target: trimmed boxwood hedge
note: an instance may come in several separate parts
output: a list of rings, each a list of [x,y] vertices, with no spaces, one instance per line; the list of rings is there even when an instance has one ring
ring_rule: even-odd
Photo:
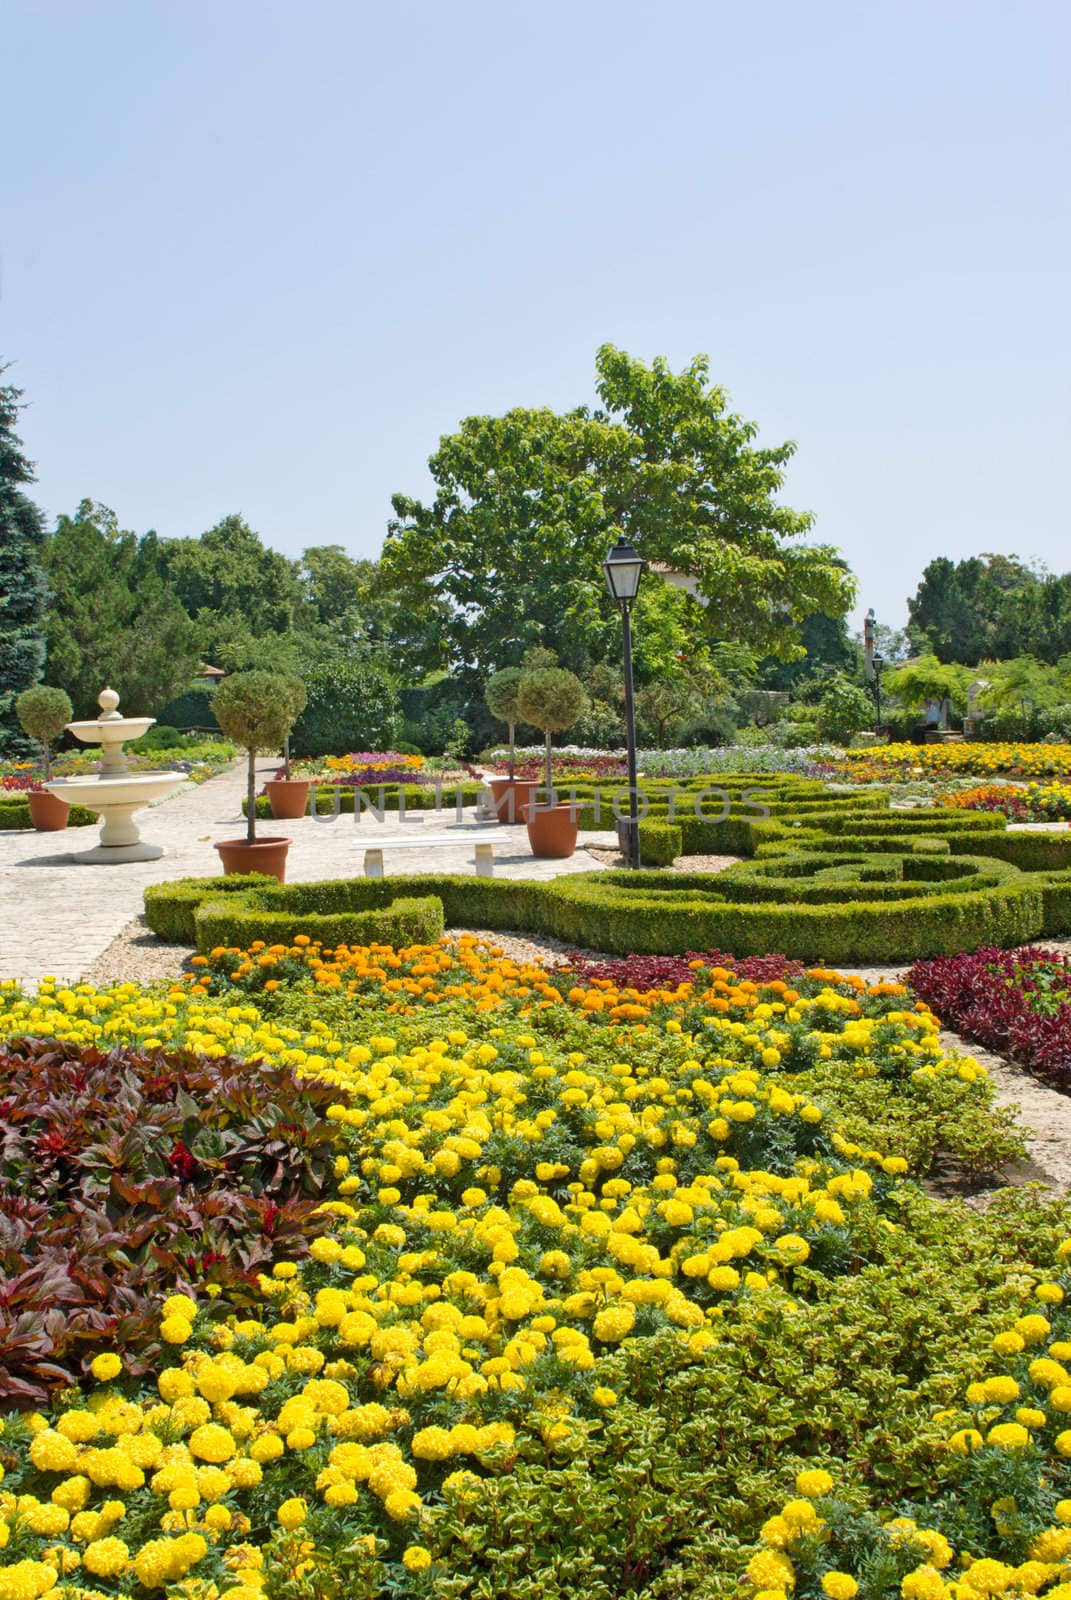
[[[9,798],[0,798],[0,831],[32,829],[34,825],[30,813],[28,800],[19,795],[12,794]],[[66,823],[70,827],[88,826],[99,822],[99,814],[82,805],[71,805]]]
[[[362,790],[368,804],[386,812],[399,811],[403,796],[406,811],[426,811],[435,809],[437,791],[434,786],[425,784],[384,784],[380,796],[380,785],[371,785]],[[310,804],[315,798],[316,814],[324,816],[353,814],[356,803],[356,789],[352,786],[329,784],[310,788]],[[441,792],[441,808],[444,814],[454,812],[460,791],[463,807],[475,806],[484,786],[474,782],[443,786]],[[256,797],[256,817],[270,819],[272,815],[269,798],[266,794]],[[242,800],[242,814],[246,816],[248,809],[247,799]]]
[[[718,877],[724,891],[734,900],[750,903],[790,900],[796,903],[833,905],[857,901],[862,891],[870,901],[932,898],[937,883],[943,895],[972,892],[1017,880],[1022,876],[1012,864],[993,859],[958,856],[912,856],[899,853],[846,853],[842,851],[836,854],[804,853],[775,857],[738,866]]]
[[[644,821],[639,824],[640,859],[645,866],[658,867],[667,866],[683,853],[682,829],[675,825],[660,822]]]
[[[204,952],[220,946],[248,945],[251,918],[258,930],[251,936],[269,943],[290,943],[300,933],[326,946],[383,944],[398,947],[436,942],[445,930],[443,902],[437,895],[400,897],[380,908],[318,912],[296,908],[287,903],[285,895],[275,896],[269,891],[250,890],[246,895],[230,894],[201,903],[194,915],[197,947]]]
[[[173,937],[179,923],[192,924],[192,939],[203,950],[227,944],[245,947],[255,939],[288,943],[299,932],[327,943],[408,943],[436,937],[444,925],[545,932],[580,946],[622,954],[721,948],[743,955],[777,950],[803,959],[828,962],[897,961],[991,944],[1012,945],[1071,929],[1071,874],[1026,875],[1011,867],[1006,875],[984,880],[981,872],[995,864],[975,861],[974,887],[932,885],[937,892],[886,899],[870,893],[878,884],[855,885],[857,899],[773,902],[736,896],[728,874],[681,874],[606,872],[568,875],[545,882],[460,876],[408,875],[383,880],[359,878],[308,885],[247,887],[247,880],[201,880],[192,895],[189,882],[156,885],[145,907],[150,926]],[[389,907],[405,918],[392,930],[386,925]]]
[[[818,804],[837,811],[872,810],[885,792],[827,793],[818,781],[779,777],[768,782],[731,775],[723,779],[694,781],[640,780],[640,788],[649,806],[644,818],[654,821],[667,821],[671,793],[677,796],[673,824],[695,817],[694,800],[706,791],[716,790],[728,797],[730,816],[759,818],[759,804],[768,805],[772,812]],[[614,801],[625,815],[627,790],[623,781],[617,784],[560,784],[558,792],[563,800],[575,800],[583,817],[596,818],[595,799],[599,800],[598,819],[580,825],[612,830],[615,818]],[[407,810],[434,810],[436,803],[436,787],[431,783],[391,784],[364,786],[365,803],[389,812],[398,811],[403,793]],[[352,815],[356,803],[354,786],[330,783],[312,787],[318,815],[333,815],[337,798],[338,815]],[[476,806],[481,794],[490,795],[486,785],[473,781],[441,787],[441,810],[453,812],[460,792],[463,807]],[[709,793],[700,808],[713,819],[721,815],[725,801]],[[271,818],[270,803],[266,794],[257,798],[256,807],[259,818]],[[750,802],[742,798],[747,791],[753,792]]]
[[[261,874],[248,874],[175,880],[148,886],[144,892],[145,919],[152,931],[167,942],[195,945],[196,941],[195,912],[208,899],[217,900],[225,894],[243,895],[253,889],[267,888],[279,882],[273,877]]]
[[[287,943],[299,932],[323,942],[419,942],[439,936],[442,925],[549,933],[580,946],[624,955],[725,948],[742,955],[759,955],[771,950],[818,962],[905,962],[912,957],[975,949],[982,944],[1018,944],[1071,929],[1071,874],[1019,874],[1014,870],[999,882],[941,893],[821,902],[772,902],[732,897],[722,874],[676,874],[671,886],[661,874],[614,872],[572,874],[543,883],[507,878],[443,877],[345,878],[339,882],[248,889],[242,879],[231,880],[238,892],[218,897],[219,879],[203,882],[200,909],[192,906],[185,885],[157,885],[146,916],[157,931],[175,926],[179,915],[194,922],[192,941],[203,951],[224,944],[246,947],[254,939]],[[404,918],[394,929],[385,922],[390,906]],[[292,893],[300,888],[317,889],[315,902]],[[179,913],[167,890],[184,890]],[[362,917],[376,911],[375,923]]]
[[[742,956],[776,950],[801,959],[836,963],[901,961],[992,945],[1011,945],[1071,931],[1071,835],[1008,834],[1003,816],[924,808],[894,812],[880,806],[881,795],[826,795],[810,780],[764,782],[735,776],[736,781],[670,786],[680,790],[719,787],[729,795],[728,813],[696,816],[681,806],[674,819],[656,802],[640,826],[646,870],[568,874],[547,882],[426,874],[281,886],[273,879],[216,878],[157,885],[146,892],[146,919],[159,934],[208,949],[220,944],[246,946],[255,939],[288,943],[299,932],[326,943],[409,943],[435,938],[444,926],[545,932],[580,946],[622,954],[721,948]],[[668,873],[649,869],[682,853],[732,853],[751,858],[721,874]],[[748,788],[766,790],[770,817],[749,814],[743,795]],[[407,785],[432,804],[435,791]]]

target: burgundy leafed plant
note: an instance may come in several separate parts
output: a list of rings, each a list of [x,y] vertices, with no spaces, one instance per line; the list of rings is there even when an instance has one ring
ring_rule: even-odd
[[[104,1343],[124,1349],[129,1370],[136,1371],[150,1356],[159,1299],[168,1292],[217,1285],[220,1307],[245,1305],[254,1297],[257,1276],[280,1258],[300,1259],[318,1230],[311,1217],[329,1191],[335,1151],[326,1109],[339,1093],[323,1085],[299,1083],[289,1071],[230,1058],[210,1059],[187,1052],[116,1050],[106,1054],[65,1041],[8,1040],[0,1050],[0,1410],[40,1406],[52,1388],[77,1382],[83,1363]]]
[[[767,983],[777,980],[788,981],[802,976],[807,969],[802,963],[779,954],[738,958],[717,950],[669,956],[641,955],[603,960],[588,958],[577,952],[570,953],[552,973],[566,975],[574,981],[588,983],[610,982],[617,988],[644,991],[654,988],[673,988],[682,983],[695,983],[697,987],[706,987],[708,974],[715,968],[726,969],[743,981]]]
[[[1011,951],[989,947],[970,953],[917,962],[907,977],[919,998],[925,1001],[948,1027],[1046,1077],[1071,1093],[1071,959],[1056,952],[1033,946]]]

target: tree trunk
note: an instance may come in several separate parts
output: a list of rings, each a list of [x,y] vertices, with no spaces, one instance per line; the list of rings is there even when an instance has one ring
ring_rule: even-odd
[[[50,747],[48,739],[42,741],[44,757],[45,777],[46,782],[51,781],[51,768]]]
[[[509,722],[509,759],[508,774],[511,782],[515,779],[515,723]]]
[[[283,750],[284,764],[284,771],[283,776],[285,780],[289,781],[291,776],[290,765],[290,740],[288,735],[284,740]]]
[[[248,751],[247,798],[247,844],[255,844],[256,802],[256,775],[255,766],[256,752],[253,748]]]
[[[553,792],[552,765],[552,736],[551,731],[547,730],[545,736],[546,744],[545,767],[545,775],[547,795],[547,804],[551,803]]]

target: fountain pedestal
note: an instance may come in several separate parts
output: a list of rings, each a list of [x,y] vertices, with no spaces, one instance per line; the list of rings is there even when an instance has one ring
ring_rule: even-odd
[[[164,847],[141,840],[134,813],[155,799],[162,798],[184,783],[183,774],[130,774],[123,743],[140,737],[155,723],[155,718],[126,718],[118,712],[119,695],[105,687],[98,700],[102,713],[98,719],[70,723],[67,729],[83,742],[101,744],[103,755],[98,774],[55,781],[45,786],[50,792],[72,804],[81,804],[102,814],[99,842],[93,849],[71,854],[71,861],[86,864],[115,864],[159,859],[164,853]]]

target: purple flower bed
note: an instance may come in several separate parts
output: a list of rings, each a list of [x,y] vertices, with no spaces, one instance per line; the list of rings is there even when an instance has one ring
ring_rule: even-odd
[[[569,776],[583,775],[587,780],[606,781],[625,777],[627,773],[626,762],[620,757],[607,755],[589,756],[572,755],[567,751],[552,753],[552,774],[557,780]],[[545,774],[545,763],[543,757],[526,757],[517,759],[515,766],[515,778],[525,782],[542,782]],[[501,776],[506,774],[506,762],[496,764],[502,767]]]
[[[320,774],[310,780],[316,787],[342,786],[347,787],[357,787],[392,784],[422,783],[427,781],[420,773],[408,768],[388,766],[377,768],[356,768],[329,775]]]
[[[412,759],[394,751],[372,752],[350,752],[345,756],[328,758],[326,765],[336,770],[316,772],[308,775],[308,780],[317,786],[334,786],[359,787],[386,784],[422,783],[428,781],[421,769],[423,761],[414,766]]]
[[[576,952],[570,953],[552,975],[561,974],[586,983],[609,982],[619,989],[649,990],[653,988],[672,988],[682,983],[694,982],[701,987],[705,986],[705,974],[714,968],[729,969],[739,980],[765,984],[777,980],[788,981],[802,976],[807,970],[803,963],[776,954],[739,959],[720,951],[686,952],[675,956],[637,956],[600,961],[585,957]]]
[[[971,953],[918,962],[909,970],[908,981],[918,996],[930,1006],[947,1026],[1071,1090],[1071,958],[1035,945],[1012,952],[990,947]]]

